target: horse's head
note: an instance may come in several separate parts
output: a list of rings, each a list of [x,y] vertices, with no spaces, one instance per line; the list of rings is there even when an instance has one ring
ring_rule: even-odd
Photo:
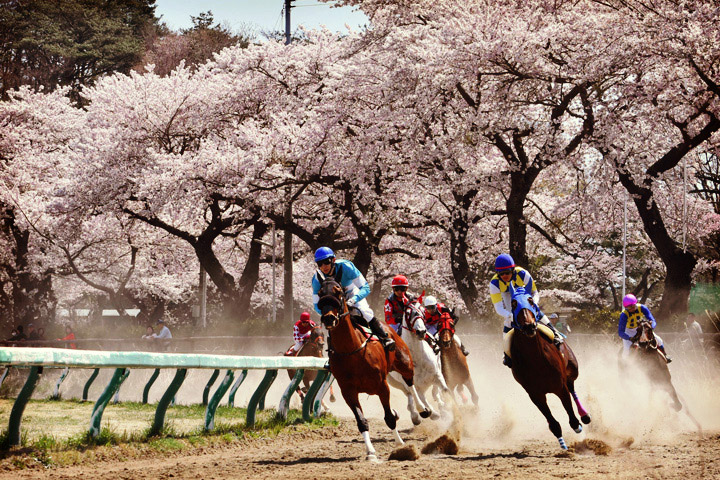
[[[310,338],[309,336],[309,341],[315,343],[319,345],[323,345],[324,343],[324,335],[320,326],[315,326],[311,331]]]
[[[345,299],[344,291],[341,285],[332,278],[324,280],[318,293],[319,298],[318,307],[321,313],[321,322],[329,331],[337,326],[341,317],[348,314],[348,310]]]
[[[425,314],[425,310],[419,298],[410,302],[405,309],[404,319],[403,321],[404,325],[403,326],[410,331],[417,334],[419,338],[423,339],[427,329],[424,320]]]
[[[645,320],[639,322],[636,333],[632,340],[641,348],[646,349],[657,349],[657,341],[654,334],[652,327],[649,321]]]
[[[441,315],[440,320],[438,324],[438,343],[440,347],[444,349],[450,347],[453,341],[454,333],[455,333],[454,322],[452,318],[449,314],[445,313]]]
[[[515,288],[511,288],[511,306],[513,315],[512,326],[526,335],[532,337],[537,333],[537,317],[539,313],[539,308],[535,303],[532,296],[521,287]]]

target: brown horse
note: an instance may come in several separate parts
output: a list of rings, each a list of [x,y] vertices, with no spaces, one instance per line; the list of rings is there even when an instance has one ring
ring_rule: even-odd
[[[438,328],[438,344],[440,347],[441,367],[443,376],[450,390],[456,392],[461,395],[465,402],[467,398],[462,390],[463,385],[470,392],[473,404],[477,407],[479,398],[475,390],[473,382],[470,374],[466,357],[462,352],[457,344],[454,340],[455,329],[453,320],[448,315],[442,317]]]
[[[661,386],[670,396],[674,402],[674,408],[679,412],[682,408],[682,404],[672,383],[671,375],[667,363],[665,356],[658,348],[658,343],[651,325],[649,321],[641,321],[638,326],[636,333],[632,340],[633,342],[632,355],[641,366],[652,383]]]
[[[577,359],[567,343],[563,342],[559,348],[538,331],[537,318],[539,311],[530,295],[522,288],[512,290],[513,329],[510,356],[512,360],[512,373],[517,382],[526,390],[532,401],[546,418],[550,430],[557,438],[562,449],[567,450],[560,425],[554,418],[547,404],[546,394],[555,394],[560,400],[569,417],[570,425],[576,433],[581,433],[582,427],[574,412],[571,397],[574,399],[583,423],[588,424],[592,420],[581,404],[574,388],[574,381],[578,378],[579,371]]]
[[[314,326],[311,331],[310,336],[297,353],[288,348],[284,356],[311,356],[321,358],[323,357],[323,348],[325,344],[324,335],[320,326]],[[317,376],[317,371],[313,370],[306,370],[302,380],[303,386],[298,388],[297,392],[302,401],[311,384]],[[288,369],[288,373],[291,380],[295,377],[296,370]],[[335,401],[334,393],[331,386],[330,391],[330,401],[333,402]]]
[[[381,343],[356,327],[347,305],[343,289],[334,279],[326,279],[319,290],[318,307],[322,312],[321,320],[329,333],[329,367],[339,386],[343,397],[355,416],[358,428],[362,435],[366,446],[368,460],[377,461],[376,452],[370,440],[367,421],[363,414],[358,395],[362,393],[379,396],[384,412],[384,419],[387,425],[392,431],[397,443],[403,443],[397,430],[397,412],[390,407],[390,392],[386,377],[390,371],[398,371],[407,385],[412,387],[414,370],[412,359],[405,343],[392,329],[386,329],[396,343],[395,351],[386,352]],[[355,321],[363,322],[362,316]]]

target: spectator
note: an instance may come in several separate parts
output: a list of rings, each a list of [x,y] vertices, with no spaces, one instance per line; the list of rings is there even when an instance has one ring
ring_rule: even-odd
[[[160,330],[158,334],[155,334],[155,338],[159,343],[159,344],[163,350],[167,350],[170,344],[170,340],[172,339],[172,335],[169,329],[165,324],[164,320],[161,318],[156,322],[160,326]]]
[[[702,336],[703,332],[700,324],[696,321],[696,317],[694,313],[689,313],[685,320],[685,324],[692,347],[698,349],[702,348],[703,340]]]
[[[70,325],[66,325],[65,329],[66,335],[65,337],[55,339],[58,341],[64,341],[75,340],[76,338],[72,329]],[[78,348],[76,344],[71,342],[69,345],[69,348],[74,349]],[[67,349],[67,345],[66,343],[66,347]]]
[[[38,332],[35,328],[33,323],[29,323],[28,325],[27,340],[31,342],[31,346],[37,346],[37,341],[41,339]]]
[[[157,337],[156,336],[154,332],[153,327],[148,325],[146,329],[146,334],[142,335],[142,339],[152,340]]]
[[[11,332],[11,336],[6,340],[9,342],[21,342],[27,339],[27,336],[24,334],[22,325],[19,325]]]
[[[41,327],[37,329],[38,335],[38,340],[45,340],[45,329]]]

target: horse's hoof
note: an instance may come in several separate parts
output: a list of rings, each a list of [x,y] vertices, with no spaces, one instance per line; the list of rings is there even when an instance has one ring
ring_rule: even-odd
[[[578,434],[582,433],[583,429],[582,425],[578,424],[577,428],[573,428],[574,432]]]
[[[376,455],[377,454],[368,454],[366,458],[367,460],[368,461],[374,463],[380,463]]]
[[[417,426],[421,424],[421,420],[419,416],[412,416],[411,420],[412,420],[413,425]]]
[[[423,418],[428,418],[432,415],[432,411],[428,409],[423,410],[425,411],[420,412],[420,416]]]
[[[333,393],[332,395],[331,393],[330,398],[330,402],[335,402],[336,400],[336,398]]]
[[[674,405],[674,409],[678,412],[682,410],[682,403],[678,402],[677,401]]]
[[[568,448],[563,438],[562,437],[558,437],[558,439],[560,446],[562,450],[568,450]]]
[[[430,416],[431,419],[433,420],[437,420],[441,417],[440,414],[435,411],[433,411]]]
[[[585,424],[589,424],[591,422],[591,418],[589,414],[587,414],[581,417],[581,421]]]

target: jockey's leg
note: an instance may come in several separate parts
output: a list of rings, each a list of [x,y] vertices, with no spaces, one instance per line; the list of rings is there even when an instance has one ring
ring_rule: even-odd
[[[389,336],[380,322],[374,315],[365,298],[363,299],[357,302],[355,306],[362,314],[363,319],[366,320],[373,334],[378,337],[383,344],[386,351],[395,351],[395,341]]]
[[[286,353],[287,356],[296,356],[302,347],[304,343],[300,340],[296,340],[294,345],[290,347]]]
[[[623,346],[622,358],[627,358],[629,354],[631,346],[632,346],[633,342],[629,340],[623,339],[622,338]]]
[[[502,363],[509,368],[513,367],[512,366],[512,361],[510,357],[505,353],[503,351],[503,359]],[[506,320],[504,325],[503,328],[503,335],[504,335],[511,330],[512,330],[512,328],[510,324],[510,320]]]
[[[440,348],[437,342],[437,325],[426,325],[427,330],[424,339],[432,349],[436,356],[440,352]]]
[[[453,338],[456,344],[464,355],[467,356],[469,355],[469,351],[467,351],[465,347],[462,343],[458,335],[456,333]]]
[[[662,338],[659,335],[655,334],[655,337],[658,345],[658,349],[662,352],[666,359],[667,364],[668,362],[669,364],[672,360],[666,352],[664,342]]]
[[[548,317],[543,314],[538,321],[552,330],[554,334],[554,344],[559,347],[563,343],[564,339],[564,335],[557,330],[553,324],[549,321]]]

